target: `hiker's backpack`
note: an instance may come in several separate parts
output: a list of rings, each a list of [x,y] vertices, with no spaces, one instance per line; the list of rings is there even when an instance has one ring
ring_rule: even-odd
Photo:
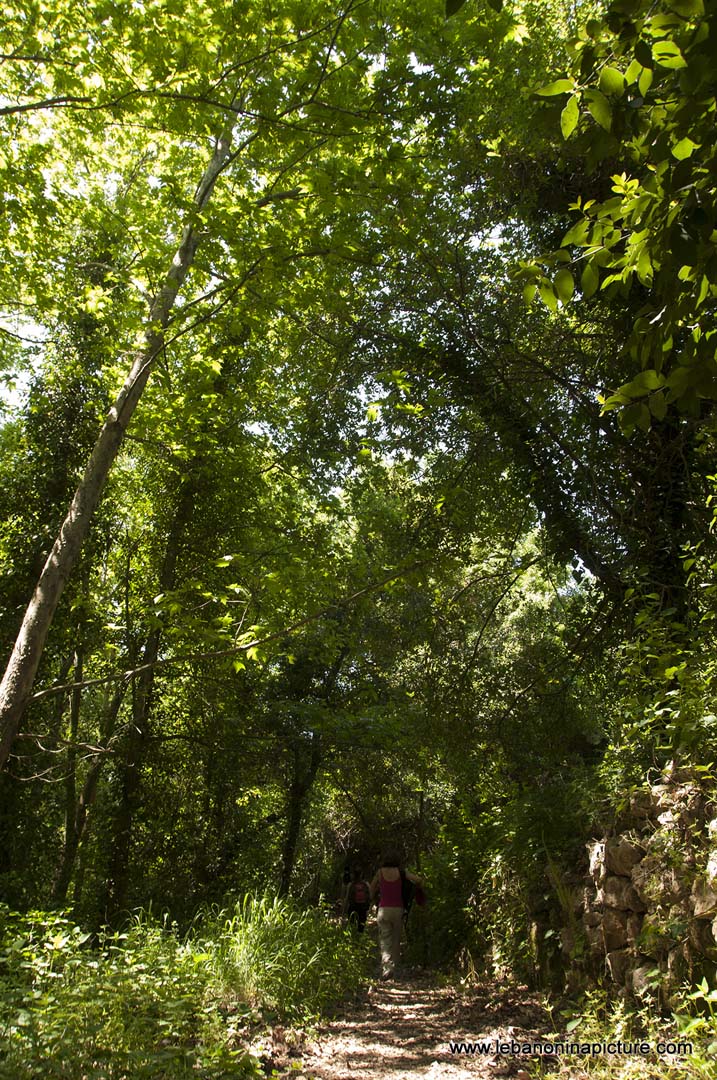
[[[370,900],[369,888],[366,881],[360,880],[352,883],[350,887],[349,899],[352,904],[357,905],[368,905]]]
[[[415,898],[416,892],[416,887],[414,883],[406,874],[404,870],[401,870],[402,896],[402,900],[404,911],[404,918],[407,918]]]
[[[414,902],[421,907],[426,906],[426,895],[421,885],[417,885],[406,875],[405,871],[401,870],[402,894],[402,900],[404,911],[403,917],[406,922],[412,906]]]

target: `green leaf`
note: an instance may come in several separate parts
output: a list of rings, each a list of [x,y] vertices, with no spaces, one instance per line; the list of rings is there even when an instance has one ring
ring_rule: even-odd
[[[686,18],[704,15],[704,5],[703,0],[668,0],[668,5],[671,10]]]
[[[574,130],[577,125],[579,118],[579,110],[578,101],[576,96],[572,96],[562,111],[560,120],[563,137],[567,139]]]
[[[641,415],[642,406],[638,402],[625,407],[619,412],[619,423],[625,435],[630,436],[633,432],[636,425]]]
[[[695,306],[696,308],[700,307],[708,295],[710,288],[710,282],[706,275],[703,275],[701,281],[698,295]]]
[[[563,268],[558,271],[554,280],[554,288],[559,298],[563,303],[567,303],[572,297],[574,292],[574,279],[572,273],[568,270]]]
[[[651,412],[654,417],[659,420],[664,419],[667,411],[667,403],[664,395],[661,391],[660,393],[652,394],[647,401]]]
[[[523,298],[526,305],[529,306],[532,302],[535,296],[538,287],[534,284],[527,284],[523,289]]]
[[[645,68],[652,68],[653,64],[653,58],[651,48],[646,40],[641,39],[636,42],[634,49],[635,57],[640,64]]]
[[[687,64],[681,51],[675,43],[670,41],[657,41],[652,48],[652,53],[656,62],[662,66],[672,69],[686,68]]]
[[[581,290],[584,297],[589,298],[596,292],[599,284],[599,273],[596,267],[592,262],[587,262],[581,276]]]
[[[686,390],[690,382],[691,370],[685,366],[679,365],[671,371],[667,379],[667,384],[671,391],[671,400],[674,400],[682,395]]]
[[[653,82],[654,74],[651,68],[643,68],[638,81],[638,89],[644,98]]]
[[[694,150],[699,148],[700,144],[694,142],[689,137],[685,137],[672,147],[671,152],[676,159],[681,161],[689,158]]]
[[[600,73],[599,83],[599,87],[603,94],[610,95],[623,95],[625,88],[625,76],[618,69],[609,66],[605,66]]]
[[[590,228],[590,222],[587,218],[583,218],[576,222],[564,237],[562,241],[563,245],[574,244],[581,245],[586,241],[587,235]]]
[[[652,421],[650,411],[647,405],[643,403],[640,407],[636,422],[638,427],[645,432],[649,431]]]
[[[643,247],[638,257],[637,264],[637,276],[642,285],[650,285],[653,275],[653,269],[650,254],[647,248]]]
[[[446,18],[449,18],[456,14],[465,4],[467,0],[446,0],[445,10]]]
[[[552,312],[556,312],[558,304],[557,298],[552,286],[548,284],[542,284],[539,288],[540,296],[543,302]]]
[[[534,92],[540,96],[554,96],[559,94],[572,92],[575,88],[575,81],[571,78],[562,78],[551,83]]]
[[[664,386],[665,380],[655,369],[648,369],[641,372],[629,383],[620,388],[620,392],[631,398],[644,396],[652,391]]]
[[[599,90],[591,90],[586,94],[586,98],[589,111],[598,124],[608,132],[612,124],[612,112],[609,104],[605,96]]]

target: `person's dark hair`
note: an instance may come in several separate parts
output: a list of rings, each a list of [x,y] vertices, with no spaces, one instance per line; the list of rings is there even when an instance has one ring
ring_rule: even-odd
[[[384,867],[393,867],[400,869],[403,861],[399,852],[395,849],[389,849],[382,855],[381,865]]]

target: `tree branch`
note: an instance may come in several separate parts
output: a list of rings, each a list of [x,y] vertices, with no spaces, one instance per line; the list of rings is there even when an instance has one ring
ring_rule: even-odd
[[[368,593],[376,591],[418,569],[430,564],[433,560],[427,559],[413,564],[355,592],[290,625],[263,637],[221,649],[187,653],[172,657],[165,657],[129,670],[77,683],[68,683],[47,688],[33,694],[30,700],[34,701],[69,690],[102,685],[121,680],[129,680],[151,669],[174,664],[227,657],[274,642],[322,618],[334,611],[338,605],[346,606]]]

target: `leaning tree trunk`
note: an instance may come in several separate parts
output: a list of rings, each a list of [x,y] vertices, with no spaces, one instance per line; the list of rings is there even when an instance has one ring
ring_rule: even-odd
[[[0,687],[0,770],[7,760],[24,711],[28,702],[48,631],[67,580],[76,563],[110,469],[118,453],[124,434],[144,389],[156,358],[164,344],[164,334],[179,291],[192,264],[199,242],[199,235],[191,222],[185,227],[181,242],[149,313],[144,348],[136,355],[129,374],[107,416],[69,510],[41,574],[26,612]],[[198,186],[195,197],[195,208],[202,209],[209,201],[218,176],[230,158],[231,133],[228,127],[217,141],[213,156]]]

